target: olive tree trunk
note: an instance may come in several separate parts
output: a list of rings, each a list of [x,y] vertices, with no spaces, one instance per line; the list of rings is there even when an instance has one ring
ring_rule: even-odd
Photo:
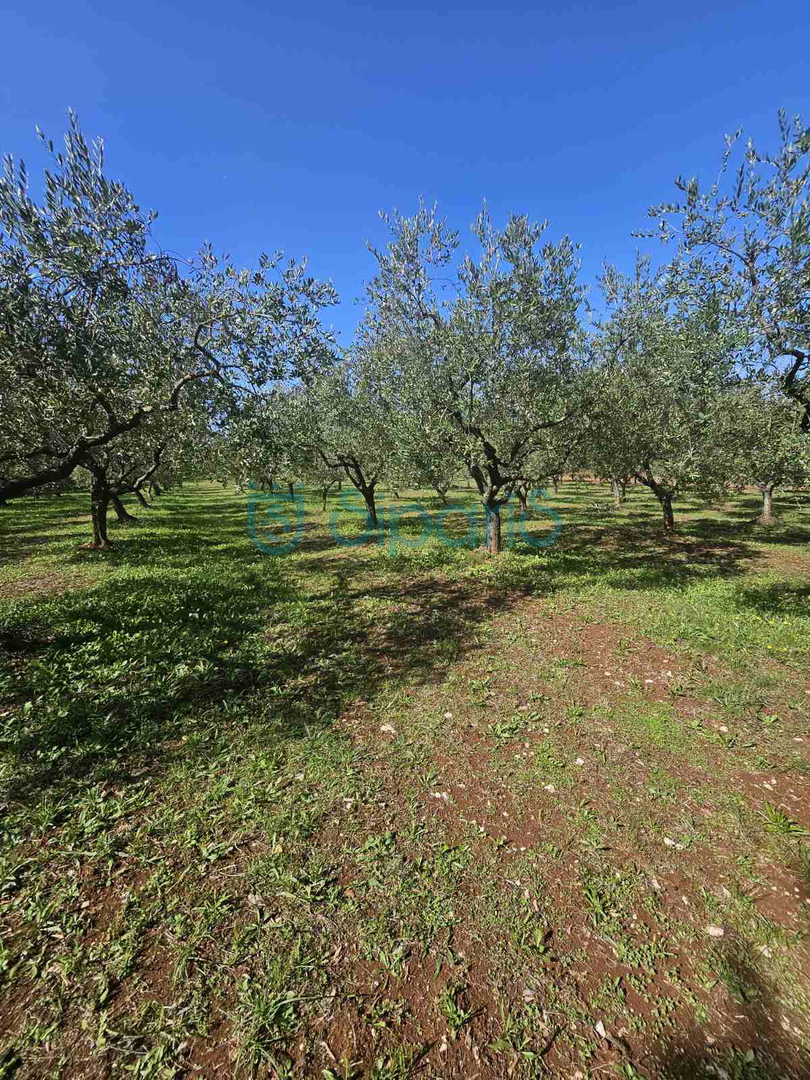
[[[663,525],[665,533],[671,533],[675,527],[675,522],[672,501],[677,489],[668,489],[656,481],[649,465],[645,465],[644,470],[634,474],[636,479],[651,490],[658,499],[662,509]]]
[[[614,505],[616,509],[621,509],[623,505],[626,494],[626,482],[623,478],[611,477],[610,481],[612,494],[614,499]]]
[[[325,514],[327,507],[327,500],[329,492],[333,486],[337,483],[339,488],[339,481],[333,480],[322,488],[322,509]]]
[[[367,524],[376,530],[378,527],[378,521],[375,498],[375,491],[376,483],[362,485],[358,488],[365,502],[368,518]]]
[[[93,535],[92,543],[84,546],[101,550],[107,550],[111,547],[107,531],[107,516],[111,493],[105,477],[93,473],[91,484],[91,508]]]
[[[120,524],[130,524],[138,519],[129,513],[117,494],[111,494],[111,500]]]
[[[763,500],[761,513],[756,520],[759,524],[766,525],[774,524],[778,521],[773,512],[773,494],[775,487],[775,483],[760,485],[759,487]]]
[[[500,505],[485,504],[485,535],[484,546],[492,556],[500,554],[502,547]]]
[[[661,505],[663,517],[663,525],[665,532],[669,533],[674,530],[675,524],[672,502],[672,496],[667,493],[662,493],[658,495]]]

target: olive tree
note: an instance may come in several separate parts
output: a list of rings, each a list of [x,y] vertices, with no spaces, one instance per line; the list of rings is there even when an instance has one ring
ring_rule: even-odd
[[[749,337],[748,367],[778,374],[783,391],[802,407],[802,430],[810,433],[810,128],[798,117],[790,122],[782,110],[779,114],[780,143],[774,154],[761,151],[751,139],[741,145],[741,131],[727,137],[718,179],[709,185],[696,178],[676,178],[680,199],[653,206],[648,213],[658,221],[658,230],[641,234],[677,243],[678,251],[673,268],[692,282],[736,297],[736,318]]]
[[[375,530],[379,526],[376,499],[378,485],[391,469],[397,446],[388,400],[381,395],[355,358],[346,360],[331,370],[325,371],[306,388],[290,396],[287,402],[285,425],[287,443],[296,453],[314,457],[337,477],[346,477],[362,497],[367,514],[368,525]]]
[[[672,291],[668,280],[657,281],[650,275],[649,262],[641,259],[632,278],[608,268],[602,281],[609,315],[600,328],[599,347],[603,364],[600,394],[590,417],[588,455],[596,475],[617,482],[630,475],[653,492],[660,504],[665,532],[675,528],[673,502],[687,490],[711,498],[724,489],[731,476],[731,464],[721,436],[729,387],[736,383],[735,364],[739,340],[718,296],[707,297],[700,306]]]
[[[251,397],[228,415],[220,425],[215,472],[224,483],[227,479],[234,482],[239,493],[251,488],[263,491],[273,491],[276,482],[290,482],[294,477],[293,451],[289,441],[283,435],[284,418],[290,391],[283,388],[275,388]]]
[[[529,514],[528,498],[533,489],[542,488],[549,481],[556,491],[561,477],[570,465],[582,441],[587,426],[584,417],[578,417],[575,421],[549,428],[537,435],[535,450],[524,463],[521,476],[514,489],[522,514]]]
[[[730,393],[724,408],[724,429],[719,433],[724,452],[730,456],[734,482],[740,487],[753,486],[762,494],[762,508],[757,520],[759,524],[770,525],[777,521],[772,509],[775,489],[785,486],[805,486],[810,480],[810,447],[802,429],[803,409],[801,404],[778,394],[778,388],[758,382],[749,382]]]
[[[419,423],[419,417],[406,413],[399,417],[396,427],[397,446],[388,475],[396,487],[428,488],[434,491],[443,504],[447,506],[447,495],[459,471],[463,466],[451,439],[439,437],[432,441],[424,439],[424,429]]]
[[[501,231],[495,228],[485,210],[471,226],[478,253],[458,258],[459,238],[437,215],[436,209],[422,205],[413,217],[383,216],[392,236],[384,250],[373,249],[378,271],[367,287],[368,307],[361,334],[396,374],[398,399],[407,413],[422,415],[415,429],[419,445],[436,447],[449,441],[478,489],[486,520],[486,545],[493,554],[501,548],[500,511],[511,495],[545,430],[570,420],[578,409],[578,385],[585,358],[580,316],[585,290],[578,280],[579,265],[575,246],[568,237],[556,242],[544,239],[547,222],[534,223],[524,216],[512,216]]]
[[[223,410],[223,395],[238,399],[271,381],[318,366],[332,344],[318,323],[318,312],[336,299],[332,288],[309,277],[304,263],[282,264],[280,255],[262,255],[256,270],[239,270],[207,246],[188,264],[162,251],[153,238],[154,212],[143,212],[124,185],[105,176],[103,144],[87,144],[72,114],[63,152],[41,137],[50,158],[41,203],[31,196],[25,165],[6,157],[0,181],[0,443],[0,502],[69,477],[79,465],[104,471],[112,445],[135,432],[153,428],[154,442],[195,384],[203,388],[196,401],[213,418]],[[104,499],[98,500],[98,513],[106,513]]]

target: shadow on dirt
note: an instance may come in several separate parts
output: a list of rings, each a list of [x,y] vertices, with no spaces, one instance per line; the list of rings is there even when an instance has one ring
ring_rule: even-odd
[[[733,1008],[733,1026],[727,1037],[710,1043],[698,1024],[691,1030],[678,1032],[653,1068],[645,1061],[642,1073],[668,1080],[768,1080],[806,1080],[810,1075],[810,1054],[802,1048],[778,1000],[777,988],[767,983],[759,972],[750,946],[734,939],[716,948],[712,964],[719,978],[714,993],[731,995]]]

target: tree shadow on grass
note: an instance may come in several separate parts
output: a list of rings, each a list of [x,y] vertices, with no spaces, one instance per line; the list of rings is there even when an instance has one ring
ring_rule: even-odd
[[[160,768],[165,759],[187,751],[171,746],[189,730],[250,724],[253,739],[269,744],[285,738],[298,739],[328,727],[348,702],[360,697],[370,701],[385,685],[438,678],[448,662],[477,646],[474,630],[496,603],[500,609],[517,599],[470,585],[405,580],[370,614],[366,606],[373,593],[343,586],[308,594],[297,591],[280,566],[242,567],[234,579],[174,568],[165,573],[111,578],[87,593],[75,593],[32,608],[4,631],[2,646],[17,718],[13,727],[6,725],[3,749],[16,764],[6,787],[9,800],[54,798],[113,776],[119,785],[134,768]]]
[[[749,572],[751,565],[764,557],[753,547],[741,542],[703,542],[692,537],[676,537],[667,540],[634,530],[616,529],[610,532],[597,528],[571,530],[554,545],[543,550],[531,549],[527,545],[518,549],[522,555],[533,553],[541,560],[545,557],[551,576],[563,587],[567,576],[591,579],[593,583],[608,582],[611,588],[639,590],[680,586],[709,577],[728,578],[739,577]]]
[[[262,555],[243,532],[244,508],[213,492],[200,495],[164,496],[172,531],[146,530],[110,554],[83,553],[75,558],[102,559],[117,570],[93,588],[21,607],[2,631],[0,658],[9,672],[5,684],[12,703],[29,710],[5,732],[5,749],[16,765],[8,790],[13,798],[47,798],[66,786],[94,783],[105,767],[119,778],[129,767],[158,766],[190,723],[214,726],[250,720],[257,739],[299,738],[329,725],[349,700],[361,697],[371,700],[387,683],[437,678],[448,663],[477,647],[476,631],[495,609],[509,609],[528,591],[542,594],[609,579],[610,588],[639,590],[676,587],[699,577],[741,575],[757,551],[742,543],[652,542],[645,550],[637,528],[619,531],[603,545],[599,528],[572,530],[553,548],[519,550],[534,558],[482,564],[485,573],[451,580],[456,549],[430,553],[433,562],[398,556],[375,563],[367,551],[340,550],[318,522],[307,522],[299,560]],[[318,571],[332,573],[335,585],[308,587],[305,577]]]
[[[706,1031],[698,1025],[678,1032],[671,1040],[649,1075],[666,1080],[767,1080],[806,1080],[810,1075],[810,1053],[801,1046],[790,1021],[779,1001],[777,989],[761,973],[754,953],[749,943],[733,938],[716,946],[710,963],[719,980],[714,993],[726,992],[733,999],[730,1025],[726,1034],[709,1042]]]
[[[743,537],[758,544],[771,545],[798,546],[810,543],[810,516],[805,512],[797,513],[795,509],[784,508],[785,516],[780,518],[777,507],[777,520],[771,525],[761,525],[757,520],[762,506],[757,500],[737,500],[733,509],[723,509],[723,518],[711,517],[698,517],[690,521],[688,527],[692,534],[711,540],[718,538],[736,538]]]
[[[763,615],[782,616],[796,615],[810,619],[810,585],[800,585],[784,581],[765,584],[753,584],[741,587],[738,591],[737,603],[740,608],[755,611]]]

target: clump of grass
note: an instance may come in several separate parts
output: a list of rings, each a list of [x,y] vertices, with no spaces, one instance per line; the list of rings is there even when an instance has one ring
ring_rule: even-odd
[[[759,813],[759,817],[766,831],[791,838],[810,839],[810,831],[804,828],[791,818],[784,807],[777,807],[766,801],[762,809]]]

